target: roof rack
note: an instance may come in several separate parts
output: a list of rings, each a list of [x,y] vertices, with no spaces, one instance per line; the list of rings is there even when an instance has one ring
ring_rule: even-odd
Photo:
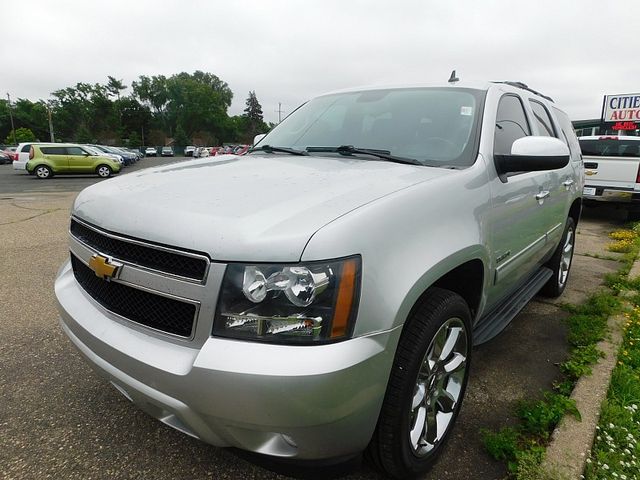
[[[508,85],[526,90],[547,100],[555,103],[553,99],[552,98],[541,93],[529,87],[524,83],[523,82],[505,81],[496,81],[491,83],[499,83]]]

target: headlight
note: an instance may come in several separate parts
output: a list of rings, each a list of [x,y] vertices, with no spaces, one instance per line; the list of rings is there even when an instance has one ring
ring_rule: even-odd
[[[351,257],[340,261],[318,262],[290,265],[277,264],[229,265],[223,281],[212,335],[275,343],[323,343],[344,339],[351,334],[356,313],[360,286],[360,257]]]

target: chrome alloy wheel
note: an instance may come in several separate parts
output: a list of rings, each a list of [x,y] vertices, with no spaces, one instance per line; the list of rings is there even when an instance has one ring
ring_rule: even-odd
[[[574,232],[573,228],[569,227],[562,250],[560,261],[560,266],[558,274],[558,281],[561,288],[566,283],[570,268],[572,260],[572,256],[574,247]]]
[[[105,178],[110,176],[111,172],[110,168],[106,166],[103,165],[98,168],[97,172],[99,176]]]
[[[461,398],[469,348],[465,323],[459,318],[451,318],[444,322],[431,341],[421,364],[416,381],[411,407],[409,431],[409,439],[415,455],[424,457],[431,453],[444,437],[453,420],[456,407]]]

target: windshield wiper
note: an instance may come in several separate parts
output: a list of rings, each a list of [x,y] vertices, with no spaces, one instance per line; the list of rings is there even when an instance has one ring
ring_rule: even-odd
[[[280,147],[267,145],[263,145],[258,147],[252,148],[249,152],[259,151],[263,151],[267,153],[279,152],[292,154],[297,155],[305,156],[309,155],[307,151],[294,149],[285,147]]]
[[[363,148],[358,148],[351,145],[343,145],[336,147],[307,147],[307,152],[323,152],[338,153],[344,155],[351,155],[356,154],[369,155],[393,162],[407,164],[425,166],[425,164],[415,159],[395,156],[390,154],[390,151],[386,150],[369,149]]]

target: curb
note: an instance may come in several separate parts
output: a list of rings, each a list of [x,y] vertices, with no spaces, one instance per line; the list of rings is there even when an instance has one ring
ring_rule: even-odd
[[[606,397],[610,382],[612,372],[616,364],[618,352],[623,339],[623,326],[625,318],[622,314],[608,318],[608,325],[609,337],[598,343],[597,348],[605,355],[592,369],[592,374],[579,379],[571,395],[581,415],[581,421],[570,415],[565,415],[552,434],[551,441],[547,448],[546,455],[541,467],[551,478],[573,480],[580,480],[583,476],[586,461],[592,448],[603,402]],[[640,277],[640,260],[636,259],[628,275],[630,279]]]

